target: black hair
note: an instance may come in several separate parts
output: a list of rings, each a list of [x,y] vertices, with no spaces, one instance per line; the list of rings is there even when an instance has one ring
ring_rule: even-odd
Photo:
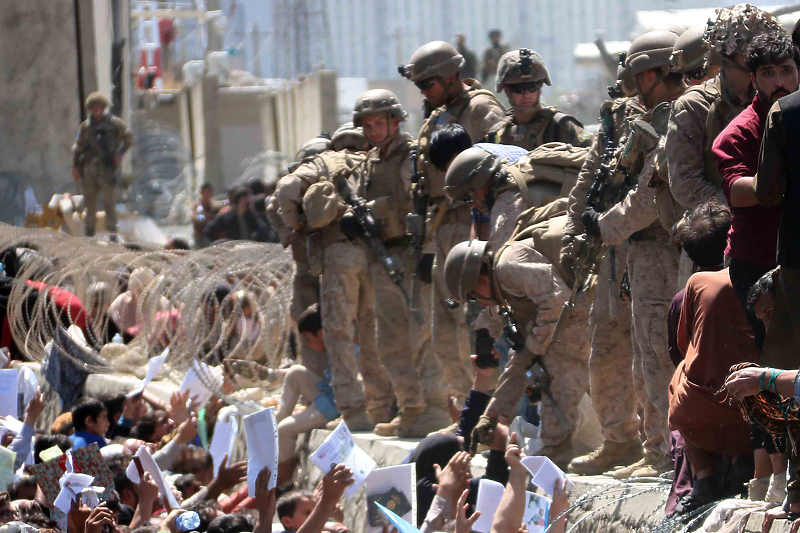
[[[252,178],[247,182],[247,186],[253,195],[258,195],[267,193],[267,187],[262,181],[257,178]]]
[[[202,533],[207,531],[211,522],[217,518],[217,514],[221,511],[221,505],[215,500],[203,500],[192,505],[186,510],[198,512],[197,513],[200,519],[200,525],[194,530]]]
[[[35,476],[29,475],[23,475],[18,479],[9,484],[7,490],[12,501],[14,500],[23,499],[22,494],[25,489],[33,489],[34,493],[36,492],[37,482]]]
[[[792,31],[791,35],[791,39],[793,43],[796,47],[800,48],[800,19],[798,19]]]
[[[747,298],[747,308],[750,313],[755,313],[755,306],[760,298],[769,292],[770,293],[775,294],[777,289],[774,276],[775,272],[775,268],[762,276],[749,290]]]
[[[316,334],[322,327],[322,316],[319,308],[319,304],[315,303],[305,310],[298,318],[297,322],[298,332]]]
[[[72,448],[72,442],[65,434],[53,434],[51,435],[42,435],[37,437],[34,444],[34,458],[35,464],[39,464],[43,462],[38,454],[43,451],[47,450],[56,445],[63,453]]]
[[[104,404],[108,413],[108,417],[109,421],[113,421],[115,415],[122,413],[126,396],[125,393],[121,393],[105,400]]]
[[[429,157],[432,164],[440,171],[445,172],[451,161],[460,153],[469,148],[473,145],[471,138],[466,130],[459,124],[455,123],[451,123],[434,132],[431,138],[429,150]]]
[[[105,405],[97,399],[84,397],[79,400],[72,410],[72,420],[75,431],[81,431],[85,429],[85,421],[87,417],[91,418],[94,422],[101,415],[103,411],[107,411]]]
[[[180,474],[196,474],[206,469],[213,468],[213,459],[210,453],[206,450],[200,447],[192,445],[187,445],[180,449],[176,455],[173,465],[172,472]]]
[[[276,504],[276,508],[279,519],[286,517],[292,517],[296,510],[297,504],[302,500],[315,498],[311,492],[303,490],[294,490],[283,495],[279,498]]]
[[[175,488],[181,493],[187,488],[194,482],[197,481],[195,474],[182,474],[175,479],[174,484]]]
[[[231,203],[235,205],[243,198],[251,195],[250,189],[246,187],[236,187],[231,194]]]
[[[168,415],[162,410],[156,410],[145,414],[131,431],[131,437],[142,440],[150,443],[156,428],[159,424],[159,420]]]
[[[677,234],[684,249],[691,260],[702,270],[714,270],[719,268],[723,261],[724,251],[727,245],[727,235],[731,225],[731,215],[729,207],[715,201],[710,201],[690,211],[678,225]]]
[[[170,239],[172,245],[172,249],[179,250],[190,250],[189,242],[185,239],[180,237],[174,237]]]
[[[759,67],[771,65],[779,65],[789,59],[793,59],[796,65],[800,65],[800,60],[797,49],[790,38],[783,32],[767,32],[755,36],[748,47],[745,56],[745,63],[751,74],[755,75]]]
[[[136,496],[136,484],[133,483],[127,475],[126,468],[120,464],[116,464],[109,467],[113,478],[115,490],[121,495],[124,489],[130,490]]]
[[[201,191],[208,189],[214,190],[214,186],[209,182],[204,182],[200,187],[199,191],[200,190]]]
[[[228,514],[217,517],[208,525],[207,533],[238,533],[252,531],[254,527],[254,525],[250,519],[242,514],[237,514]]]

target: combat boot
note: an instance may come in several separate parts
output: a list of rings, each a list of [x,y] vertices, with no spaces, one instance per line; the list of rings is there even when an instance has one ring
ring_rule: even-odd
[[[422,413],[411,423],[402,423],[397,427],[396,435],[401,438],[424,438],[430,433],[440,431],[448,427],[451,423],[451,419],[447,410],[441,406],[428,405]]]
[[[372,431],[375,425],[364,411],[360,411],[348,417],[340,417],[327,423],[325,429],[333,431],[343,421],[344,421],[348,429],[352,432]]]
[[[600,447],[589,454],[577,457],[570,462],[568,469],[569,472],[583,475],[599,475],[607,471],[616,466],[626,466],[637,461],[643,457],[644,453],[642,445],[639,440],[619,443],[606,440]]]
[[[647,451],[642,459],[631,465],[623,468],[605,473],[618,480],[636,477],[654,477],[673,469],[672,458],[666,455],[656,452]]]
[[[566,470],[571,461],[577,456],[572,446],[571,439],[568,438],[555,445],[546,445],[537,452],[536,455],[548,457],[553,463],[563,470]]]
[[[368,412],[369,417],[373,424],[387,423],[391,421],[396,415],[396,407],[392,406],[391,407],[381,408],[377,408],[369,409]]]

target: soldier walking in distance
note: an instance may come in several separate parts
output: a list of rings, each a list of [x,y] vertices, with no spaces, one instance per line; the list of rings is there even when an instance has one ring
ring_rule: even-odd
[[[509,52],[503,55],[499,62],[496,83],[496,91],[499,95],[504,90],[512,107],[504,120],[492,128],[487,138],[489,142],[519,146],[529,151],[549,142],[565,142],[577,147],[587,147],[591,144],[592,136],[577,119],[570,115],[560,112],[554,107],[544,107],[541,102],[542,85],[551,85],[551,80],[542,57],[534,51],[524,48]]]
[[[431,163],[428,151],[433,133],[448,124],[457,123],[465,129],[474,143],[483,138],[493,126],[503,118],[505,111],[492,92],[481,88],[480,83],[470,79],[462,80],[460,72],[464,65],[464,59],[451,44],[441,41],[433,41],[419,48],[411,57],[408,65],[401,68],[403,74],[419,88],[431,113],[424,123],[419,134],[417,156],[418,169],[424,174],[431,199],[427,232],[436,256],[433,268],[433,303],[432,330],[434,351],[443,367],[445,382],[456,397],[464,398],[471,387],[471,371],[469,338],[463,311],[449,309],[445,301],[450,298],[444,279],[444,260],[452,246],[469,238],[472,221],[469,204],[461,202],[450,204],[444,194],[444,173]]]
[[[116,240],[117,224],[117,216],[116,209],[118,176],[117,170],[125,153],[133,144],[133,136],[131,131],[121,119],[106,112],[110,101],[100,92],[93,92],[88,96],[85,105],[91,116],[81,124],[77,138],[72,148],[73,154],[73,165],[72,174],[74,181],[82,183],[86,212],[84,223],[87,236],[94,236],[95,230],[98,196],[102,192],[105,215],[105,228],[111,235],[112,240]]]

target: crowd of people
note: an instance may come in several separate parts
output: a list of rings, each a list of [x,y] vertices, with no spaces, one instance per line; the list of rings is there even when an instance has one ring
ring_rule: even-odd
[[[214,244],[221,240],[269,242],[290,249],[295,274],[261,282],[252,267],[210,278],[211,267],[192,270],[208,277],[194,315],[174,298],[182,284],[144,266],[122,272],[125,284],[105,306],[95,302],[109,289],[90,284],[82,307],[46,279],[19,278],[60,309],[51,322],[86,330],[103,316],[103,335],[87,334],[89,349],[148,336],[146,351],[174,347],[182,335],[198,340],[196,358],[222,369],[221,397],[241,388],[280,388],[280,395],[262,405],[275,405],[279,450],[273,490],[268,469],[259,473],[254,497],[248,497],[245,462],[215,465],[204,443],[217,422],[223,402],[215,397],[200,409],[177,392],[168,404],[149,394],[92,399],[58,391],[69,406],[47,433],[32,435],[44,402],[37,392],[27,402],[22,428],[7,446],[16,453],[18,477],[1,498],[0,522],[58,531],[35,481],[25,473],[24,459],[57,446],[61,453],[96,444],[113,475],[116,494],[94,510],[74,505],[68,528],[99,533],[108,525],[136,531],[271,532],[275,516],[285,530],[307,533],[345,530],[340,500],[354,473],[342,464],[331,469],[314,492],[297,491],[298,437],[313,429],[334,429],[343,421],[352,432],[372,431],[379,436],[422,439],[408,459],[416,465],[417,525],[421,530],[469,532],[477,519],[476,492],[481,478],[506,485],[491,531],[517,532],[522,521],[529,475],[520,458],[540,454],[573,475],[607,475],[620,480],[673,475],[666,515],[684,516],[718,500],[740,496],[770,507],[764,528],[776,518],[800,518],[800,464],[794,431],[800,390],[792,356],[799,330],[797,232],[792,216],[800,200],[794,181],[798,76],[800,25],[789,35],[773,15],[745,3],[717,10],[716,21],[689,29],[671,25],[649,29],[630,43],[594,135],[572,116],[542,104],[542,87],[552,83],[542,56],[526,48],[508,51],[495,33],[480,72],[491,88],[464,74],[476,61],[442,40],[423,44],[399,70],[424,96],[426,119],[416,138],[401,128],[408,115],[393,92],[371,89],[355,101],[352,122],[306,143],[272,190],[256,180],[229,192],[226,207],[215,202],[213,186],[204,183],[192,216],[195,245],[220,261],[247,248]],[[283,279],[291,280],[286,359],[269,356],[267,344],[276,342],[265,316]],[[128,465],[141,446],[149,447],[181,503],[171,510],[151,478],[130,479]],[[15,358],[25,358],[27,320],[2,336]],[[566,485],[555,484],[550,516],[554,522],[568,505]],[[4,258],[6,286],[12,288],[22,245]],[[488,458],[485,476],[471,477],[469,458],[482,450]],[[599,426],[595,440],[584,436],[594,415]],[[201,325],[181,325],[184,315]],[[564,517],[550,531],[564,530]]]

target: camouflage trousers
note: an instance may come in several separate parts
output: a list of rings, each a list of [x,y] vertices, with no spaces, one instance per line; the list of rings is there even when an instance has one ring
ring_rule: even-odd
[[[625,266],[628,246],[626,242],[614,247],[615,265],[615,282],[611,282],[611,249],[606,253],[601,263],[589,319],[591,350],[589,365],[592,403],[600,422],[604,439],[613,442],[629,442],[639,439],[639,418],[637,412],[637,400],[632,372],[633,354],[631,343],[631,306],[629,301],[621,301],[619,297],[620,283]],[[615,312],[612,318],[611,304],[615,305]]]
[[[343,241],[328,245],[323,252],[323,271],[320,277],[320,299],[323,322],[323,336],[331,367],[332,386],[338,410],[346,418],[363,411],[386,410],[393,404],[391,381],[379,361],[376,347],[374,301],[372,286],[369,279],[367,255],[362,247]],[[356,356],[356,333],[358,333],[359,355]],[[363,379],[363,385],[358,379],[359,369]]]
[[[113,172],[106,169],[99,165],[89,163],[82,168],[81,180],[86,211],[84,222],[86,237],[95,235],[97,207],[99,195],[103,195],[103,206],[105,213],[105,229],[112,234],[117,232],[117,215],[116,211],[117,189]]]
[[[370,267],[375,296],[375,313],[377,320],[377,336],[381,354],[381,360],[391,379],[400,409],[420,410],[429,404],[438,404],[444,408],[448,395],[448,390],[442,379],[442,365],[432,350],[431,341],[430,315],[432,288],[430,284],[420,283],[420,309],[426,324],[420,325],[411,313],[399,288],[391,282],[382,266],[376,262],[372,262]],[[413,257],[411,248],[391,247],[387,250],[390,255],[401,260],[407,274],[413,271]],[[406,293],[411,294],[411,276],[406,274],[403,283]]]
[[[574,434],[579,418],[579,407],[584,395],[589,389],[589,366],[590,344],[586,325],[589,318],[589,296],[585,296],[584,301],[579,298],[558,340],[550,344],[542,360],[552,379],[550,388],[557,405],[567,422],[566,428],[559,423],[553,404],[547,397],[543,398],[540,408],[541,420],[541,439],[545,445],[556,446]],[[526,370],[534,361],[537,356],[527,348],[519,352],[511,350],[509,361],[499,379],[494,395],[487,408],[487,412],[491,411],[513,419],[516,408],[527,384]]]
[[[319,278],[311,275],[308,270],[308,265],[298,263],[296,266],[297,270],[293,280],[293,289],[289,312],[292,323],[291,328],[295,330],[298,317],[310,306],[319,302]],[[327,368],[328,364],[327,356],[323,353],[319,353],[305,346],[301,335],[296,335],[300,363],[317,375],[322,375]]]
[[[630,242],[628,254],[628,270],[632,291],[632,317],[633,325],[632,344],[634,356],[633,361],[633,371],[637,397],[644,410],[645,449],[651,452],[669,454],[670,432],[667,421],[669,406],[668,390],[675,368],[668,354],[667,333],[667,314],[675,293],[680,253],[667,241],[656,240]]]
[[[445,306],[445,300],[452,297],[445,282],[444,269],[445,260],[450,250],[456,245],[469,239],[471,225],[465,221],[448,221],[449,213],[437,230],[433,242],[435,257],[433,272],[432,333],[434,351],[442,366],[444,375],[444,383],[450,387],[450,393],[458,397],[465,397],[472,387],[469,335],[465,315],[466,305],[453,310]]]

